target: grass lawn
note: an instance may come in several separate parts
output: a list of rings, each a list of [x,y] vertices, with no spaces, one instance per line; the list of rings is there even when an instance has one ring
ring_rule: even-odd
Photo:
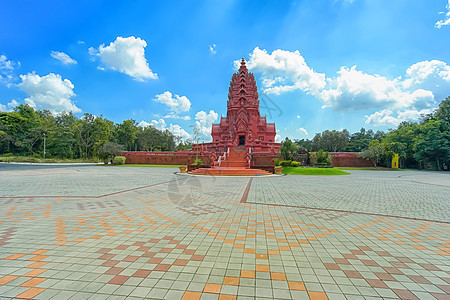
[[[282,172],[283,174],[294,175],[349,175],[350,173],[341,170],[337,168],[313,168],[291,167],[285,167]]]
[[[121,167],[152,167],[169,168],[176,168],[184,166],[187,166],[185,165],[156,165],[138,164],[126,164],[122,165],[115,165],[113,166]],[[107,164],[109,165],[103,165],[106,166],[112,166],[112,165]]]
[[[47,159],[33,157],[31,156],[0,156],[0,162],[12,162],[33,163],[97,163],[100,161],[97,159],[71,159],[49,158],[45,158]]]
[[[366,170],[383,171],[404,171],[404,169],[398,169],[400,168],[395,169],[391,168],[381,167],[376,168],[374,167],[336,167],[337,169],[344,170]]]

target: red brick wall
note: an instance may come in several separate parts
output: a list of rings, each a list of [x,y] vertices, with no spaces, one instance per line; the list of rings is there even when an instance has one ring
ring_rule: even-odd
[[[357,155],[359,153],[349,152],[333,152],[335,153],[330,153],[332,157],[332,166],[335,167],[374,167],[373,163],[369,160],[364,159],[362,158],[358,158]]]
[[[129,152],[123,152],[122,154],[126,159],[126,164],[144,164],[167,165],[187,165],[189,160],[192,164],[196,158],[196,154],[192,153],[181,152],[137,152],[131,151]],[[209,165],[210,161],[209,157],[199,155],[199,157],[203,162],[205,164]]]

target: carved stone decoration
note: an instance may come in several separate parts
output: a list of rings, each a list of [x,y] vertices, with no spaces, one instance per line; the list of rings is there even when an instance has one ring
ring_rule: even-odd
[[[298,162],[301,164],[299,165],[305,166],[309,164],[309,159],[310,161],[308,150],[300,146],[295,154],[294,153],[293,160]]]

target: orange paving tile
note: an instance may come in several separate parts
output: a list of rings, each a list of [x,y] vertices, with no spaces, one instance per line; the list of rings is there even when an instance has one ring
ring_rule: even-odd
[[[36,251],[35,251],[29,254],[31,254],[36,255],[44,253],[48,251],[49,250],[41,249]]]
[[[256,254],[256,259],[268,259],[268,255],[264,254]]]
[[[25,256],[25,254],[15,254],[10,256],[3,259],[10,260],[15,260],[21,257]]]
[[[37,269],[33,270],[29,272],[22,276],[27,277],[35,277],[45,272],[46,271],[48,270],[46,269]]]
[[[48,257],[47,255],[38,255],[29,259],[27,260],[30,261],[39,261]]]
[[[33,287],[39,284],[47,279],[48,278],[33,278],[21,284],[20,286],[25,287]]]
[[[328,300],[328,298],[324,292],[312,292],[308,291],[308,294],[310,298],[310,300]]]
[[[279,246],[279,250],[282,251],[291,251],[290,247],[288,246]]]
[[[288,283],[289,289],[293,290],[306,291],[306,288],[303,282],[292,281],[288,281]]]
[[[229,277],[225,276],[223,281],[223,285],[229,285],[238,286],[239,284],[240,278],[236,277]]]
[[[255,278],[255,271],[241,270],[241,274],[240,277],[245,278]]]
[[[186,291],[183,295],[182,300],[199,300],[201,296],[201,294],[203,293],[199,292]]]
[[[286,277],[285,273],[273,272],[269,273],[271,274],[271,279],[274,280],[286,281]]]
[[[223,294],[219,295],[219,300],[236,300],[237,298],[238,297],[234,295],[230,295]]]
[[[257,263],[256,267],[256,271],[259,272],[269,272],[270,270],[270,269],[269,265],[258,265]]]
[[[17,296],[16,297],[16,298],[23,299],[31,299],[33,298],[45,290],[46,289],[40,288],[31,288]]]
[[[206,284],[203,290],[204,293],[208,293],[219,294],[221,290],[222,285],[218,284],[213,284],[207,283],[209,284]]]
[[[40,262],[35,262],[25,267],[28,268],[32,268],[34,269],[39,268],[44,265],[48,263],[49,262],[42,262],[38,261]]]
[[[2,285],[6,284],[15,279],[19,277],[18,276],[8,275],[5,276],[1,278],[0,279],[0,285]]]

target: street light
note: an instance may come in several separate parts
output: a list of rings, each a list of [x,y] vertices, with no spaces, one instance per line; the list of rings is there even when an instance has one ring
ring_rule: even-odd
[[[44,148],[43,157],[45,160],[46,150],[46,135],[47,134],[43,133],[44,141]]]

